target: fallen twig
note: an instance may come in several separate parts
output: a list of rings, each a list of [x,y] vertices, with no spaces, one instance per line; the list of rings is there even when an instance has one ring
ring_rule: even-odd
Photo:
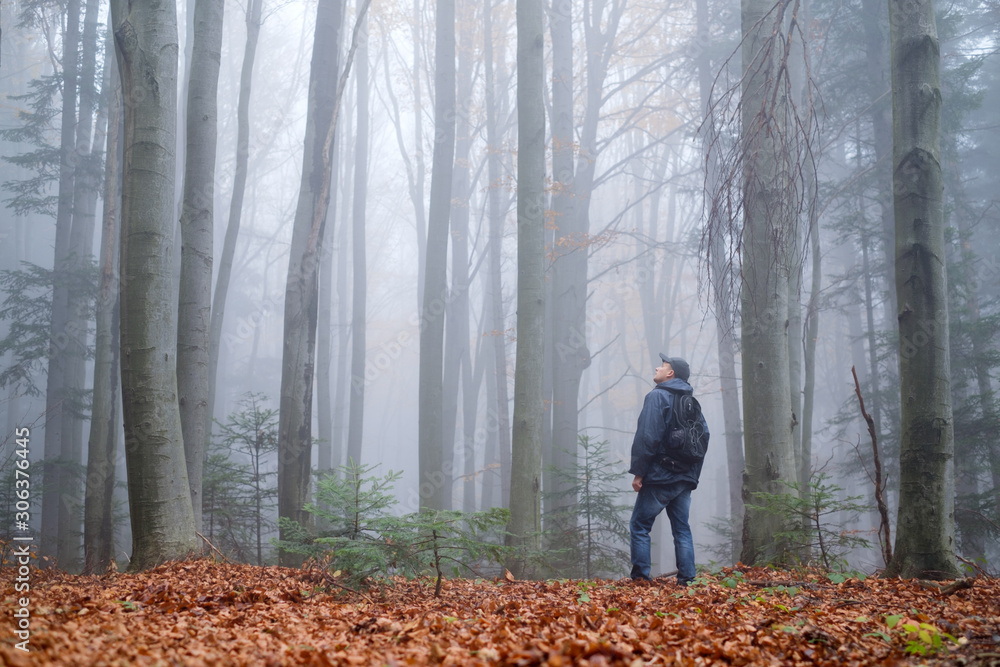
[[[748,580],[742,583],[760,587],[775,587],[780,586],[791,587],[789,586],[811,589],[819,588],[823,585],[813,581],[804,581],[798,580],[792,581],[770,580]]]
[[[950,595],[960,590],[967,589],[971,589],[974,585],[974,580],[970,578],[966,578],[964,579],[959,579],[948,585],[943,587],[940,592],[944,595]]]
[[[961,556],[956,556],[958,560],[965,564],[974,569],[978,572],[980,576],[987,578],[992,578],[993,576],[980,565],[980,564],[965,558]]]
[[[860,600],[856,600],[850,599],[852,600],[843,600],[833,605],[832,608],[839,608],[847,606],[855,605],[860,604],[864,604],[864,601]]]
[[[960,590],[972,588],[974,580],[970,578],[956,580],[946,586],[938,582],[929,580],[917,580],[917,584],[924,588],[936,591],[944,595],[950,595]]]
[[[196,535],[202,539],[205,543],[227,563],[234,563],[228,559],[222,552],[203,535],[199,532],[196,531]]]

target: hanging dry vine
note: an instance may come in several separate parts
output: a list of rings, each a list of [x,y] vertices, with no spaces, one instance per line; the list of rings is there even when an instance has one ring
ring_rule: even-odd
[[[818,120],[819,92],[812,78],[806,34],[799,21],[802,0],[779,0],[754,26],[769,33],[738,81],[728,81],[731,64],[753,31],[748,32],[722,65],[714,81],[704,121],[699,129],[706,143],[705,183],[707,218],[700,243],[701,269],[713,291],[730,299],[728,313],[738,314],[742,282],[741,260],[744,249],[744,209],[748,201],[768,199],[766,219],[776,257],[785,257],[770,269],[787,273],[790,244],[799,240],[798,218],[816,214],[817,153],[820,131]],[[757,157],[765,151],[775,157],[774,173],[761,173],[757,168]],[[763,93],[760,108],[746,108],[747,92]],[[760,86],[747,91],[748,84],[759,77]]]

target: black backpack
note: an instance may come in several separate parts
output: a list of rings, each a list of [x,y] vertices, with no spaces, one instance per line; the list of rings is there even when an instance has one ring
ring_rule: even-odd
[[[691,394],[668,390],[674,395],[670,421],[667,425],[667,435],[661,446],[662,457],[660,462],[666,469],[674,471],[686,471],[703,460],[707,451],[709,439],[702,422],[702,412],[700,404]]]

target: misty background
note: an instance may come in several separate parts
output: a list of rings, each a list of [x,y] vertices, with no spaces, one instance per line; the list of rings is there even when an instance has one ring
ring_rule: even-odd
[[[608,471],[619,476],[620,503],[631,504],[628,448],[660,352],[685,358],[713,437],[690,516],[700,563],[732,564],[731,536],[710,527],[730,521],[734,472],[727,458],[726,436],[742,437],[742,427],[724,420],[723,385],[734,382],[740,396],[758,389],[742,385],[738,296],[716,291],[711,275],[738,287],[741,257],[730,235],[713,270],[707,228],[711,209],[728,210],[706,174],[706,136],[725,150],[739,134],[732,122],[741,74],[739,6],[730,1],[639,2],[568,0],[571,15],[574,185],[570,214],[551,203],[562,192],[553,167],[551,24],[560,7],[546,6],[546,248],[547,324],[565,318],[546,345],[544,464],[560,463],[556,405],[576,411],[576,434],[609,443]],[[342,101],[336,138],[332,197],[322,249],[316,382],[313,397],[313,468],[346,464],[352,404],[363,393],[363,418],[354,426],[362,463],[403,472],[394,489],[403,512],[419,508],[418,397],[422,291],[435,133],[435,8],[432,2],[374,0],[367,15]],[[811,117],[806,136],[815,165],[816,193],[801,215],[815,215],[816,228],[800,230],[801,272],[789,334],[801,366],[812,320],[817,321],[811,416],[794,409],[799,435],[811,437],[811,469],[827,472],[839,491],[874,507],[870,440],[855,391],[854,366],[869,413],[874,414],[895,517],[899,438],[898,346],[891,260],[891,195],[883,177],[889,168],[878,134],[890,101],[886,7],[868,0],[814,0],[794,8],[809,41],[791,57],[808,92],[795,103]],[[451,192],[446,309],[444,428],[453,471],[443,493],[448,507],[471,510],[503,505],[501,458],[510,448],[517,318],[516,68],[514,3],[456,0],[456,143]],[[1000,292],[1000,210],[993,175],[997,172],[1000,4],[961,2],[938,6],[944,108],[942,130],[956,444],[956,495],[959,553],[972,560],[996,563],[1000,461],[993,387],[1000,358],[995,332]],[[249,105],[249,147],[246,188],[219,348],[213,436],[253,393],[263,409],[279,409],[286,279],[302,162],[316,3],[263,0]],[[59,132],[65,3],[19,1],[3,3],[0,61],[0,270],[53,267]],[[238,102],[246,45],[248,4],[226,0],[218,87],[218,137],[214,203],[215,280],[231,211],[237,151]],[[0,310],[0,336],[8,339],[0,367],[25,369],[1,378],[5,471],[17,427],[31,427],[31,457],[41,462],[46,424],[46,361],[17,346],[32,334],[14,326],[25,311]],[[93,72],[94,106],[77,112],[99,122],[98,96],[107,94],[108,7],[99,3]],[[868,572],[880,567],[875,509],[842,520],[877,546],[848,552],[849,565]],[[123,560],[130,544],[123,450],[118,446],[115,557]],[[190,65],[193,3],[178,3],[180,90]],[[94,369],[88,353],[79,411],[70,428],[86,441]],[[673,549],[665,519],[654,534],[654,573],[673,569]],[[341,36],[342,65],[358,7],[348,1]],[[72,250],[99,262],[101,237],[96,232]],[[356,316],[358,243],[363,244],[363,319]],[[178,129],[176,182],[179,220],[185,145]],[[82,559],[82,493],[70,524]],[[558,378],[569,369],[578,371],[579,390],[560,393]],[[47,290],[7,281],[3,298]],[[277,536],[274,497],[266,501],[267,537]],[[720,367],[720,334],[735,353],[733,367]],[[276,471],[277,453],[268,450],[261,471]],[[491,276],[491,252],[499,259],[499,293]],[[85,445],[70,463],[81,469],[88,463]],[[231,448],[228,456],[244,465],[250,454]],[[173,253],[180,274],[180,224]],[[185,98],[180,95],[178,121],[183,124]],[[353,348],[361,331],[363,358]],[[492,59],[487,87],[487,38]],[[806,377],[792,393],[802,399]],[[85,337],[94,344],[92,316]]]

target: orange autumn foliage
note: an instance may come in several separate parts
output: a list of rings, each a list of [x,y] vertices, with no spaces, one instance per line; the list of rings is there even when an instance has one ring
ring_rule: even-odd
[[[639,585],[626,580],[570,581],[448,580],[440,598],[433,597],[433,580],[398,580],[360,594],[327,587],[318,571],[222,564],[202,560],[167,564],[144,573],[77,577],[54,570],[32,570],[30,654],[15,649],[13,614],[0,615],[0,663],[12,665],[587,665],[799,665],[994,664],[1000,653],[1000,581],[977,577],[970,587],[950,593],[916,581],[871,579],[833,583],[827,578],[750,567],[701,577],[697,586],[681,590],[670,578]],[[911,619],[949,637],[925,657],[906,651],[918,637],[903,627]],[[14,569],[0,568],[6,610],[14,609]],[[907,618],[888,627],[886,616]]]

